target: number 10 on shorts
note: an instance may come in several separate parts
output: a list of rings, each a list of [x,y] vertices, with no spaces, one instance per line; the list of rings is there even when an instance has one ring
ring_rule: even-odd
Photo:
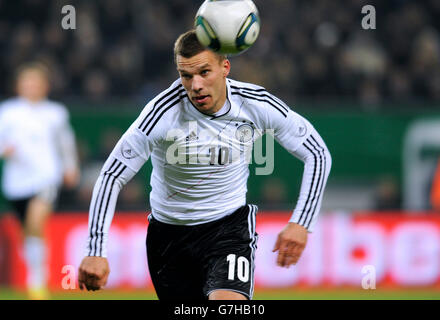
[[[241,281],[246,283],[249,279],[249,263],[248,259],[242,256],[238,257],[238,260],[235,254],[229,254],[226,259],[227,260],[229,264],[228,275],[228,279],[230,280],[234,280],[235,278],[235,272],[237,272],[237,278]]]

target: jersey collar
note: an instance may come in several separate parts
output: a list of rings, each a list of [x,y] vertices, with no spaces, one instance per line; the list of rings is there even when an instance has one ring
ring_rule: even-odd
[[[226,86],[227,94],[225,104],[227,104],[227,106],[224,105],[217,113],[213,115],[211,114],[206,114],[204,113],[199,111],[194,105],[189,97],[188,96],[188,101],[191,109],[194,110],[191,112],[193,112],[199,116],[202,116],[210,119],[211,120],[222,118],[227,115],[231,113],[231,109],[233,109],[233,100],[230,98],[232,97],[231,92],[230,83],[228,78],[226,78]],[[225,109],[227,110],[222,110]]]

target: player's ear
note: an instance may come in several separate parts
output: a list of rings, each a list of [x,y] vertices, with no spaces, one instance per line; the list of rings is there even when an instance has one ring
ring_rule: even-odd
[[[224,59],[222,63],[223,65],[223,76],[226,77],[229,75],[231,66],[230,63],[231,62],[227,59]]]

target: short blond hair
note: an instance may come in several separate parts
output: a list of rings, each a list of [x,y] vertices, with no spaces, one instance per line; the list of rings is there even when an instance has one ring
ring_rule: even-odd
[[[15,73],[15,80],[17,81],[20,76],[25,73],[31,71],[35,71],[42,75],[49,83],[50,79],[50,70],[46,64],[39,62],[30,62],[22,65],[18,67]]]
[[[174,60],[177,65],[177,56],[179,55],[185,58],[190,58],[206,50],[209,50],[200,43],[197,38],[196,33],[194,29],[192,29],[180,35],[175,42],[174,47]],[[219,54],[213,51],[212,51],[218,58],[220,62],[227,58],[225,55]]]

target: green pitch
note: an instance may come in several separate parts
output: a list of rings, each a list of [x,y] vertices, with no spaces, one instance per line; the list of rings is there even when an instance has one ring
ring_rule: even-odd
[[[254,300],[440,300],[440,288],[436,288],[419,289],[402,289],[398,290],[380,289],[371,290],[353,289],[308,289],[256,290],[254,296]],[[156,300],[157,298],[153,291],[138,290],[132,291],[124,291],[106,290],[98,292],[83,292],[79,290],[71,290],[69,291],[59,291],[51,293],[51,299],[56,300]],[[0,289],[0,300],[20,300],[27,299],[25,292],[8,289]]]

